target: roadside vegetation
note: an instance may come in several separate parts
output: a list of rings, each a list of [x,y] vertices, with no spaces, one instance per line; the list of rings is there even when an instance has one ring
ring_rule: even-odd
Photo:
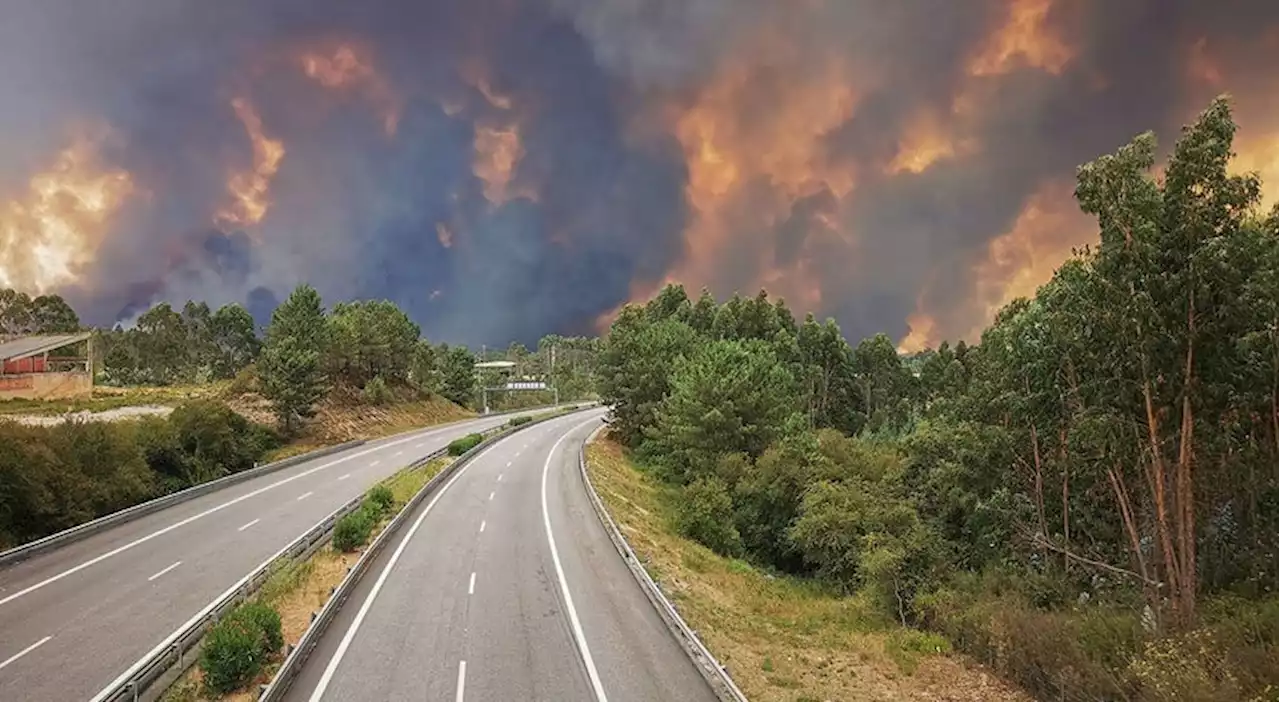
[[[854,629],[891,623],[906,649],[958,649],[1044,700],[1262,700],[1277,695],[1277,394],[1277,211],[1259,212],[1259,181],[1228,172],[1234,126],[1225,100],[1218,100],[1182,134],[1158,180],[1152,176],[1156,144],[1150,134],[1079,169],[1076,195],[1082,210],[1097,217],[1101,240],[1068,260],[1034,296],[1006,305],[975,347],[959,343],[903,358],[883,334],[850,346],[834,322],[796,321],[785,304],[764,294],[719,303],[706,293],[692,302],[681,287],[670,285],[646,305],[623,308],[602,345],[598,370],[602,400],[615,405],[612,435],[635,457],[664,500],[669,526],[723,558],[680,572],[697,584],[708,563],[732,563],[786,582],[807,583],[848,605],[842,615]],[[756,625],[730,606],[701,624],[710,632]],[[761,642],[790,635],[761,619]]]

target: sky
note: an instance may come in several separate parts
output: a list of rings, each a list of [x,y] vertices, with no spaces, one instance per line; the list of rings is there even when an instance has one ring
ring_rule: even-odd
[[[596,334],[627,301],[643,301],[667,281],[724,296],[767,289],[799,313],[834,318],[851,339],[885,332],[906,352],[961,337],[973,342],[1004,302],[1033,293],[1076,248],[1097,241],[1096,228],[1072,201],[1075,167],[1153,129],[1167,153],[1181,128],[1220,93],[1231,93],[1238,124],[1236,169],[1260,172],[1270,204],[1277,186],[1277,8],[1259,0],[681,0],[231,0],[215,3],[192,0],[6,0],[0,50],[0,287],[66,296],[88,324],[128,323],[153,303],[243,303],[261,320],[299,282],[314,285],[328,302],[385,297],[404,307],[432,341],[474,344],[534,343],[542,334]]]

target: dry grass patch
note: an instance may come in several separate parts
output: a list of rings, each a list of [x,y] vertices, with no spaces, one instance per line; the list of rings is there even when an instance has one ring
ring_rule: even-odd
[[[715,655],[728,667],[735,681],[752,702],[911,700],[970,702],[976,700],[1028,700],[1026,696],[960,656],[936,650],[946,643],[885,621],[858,598],[837,596],[814,583],[765,573],[740,560],[724,558],[672,531],[668,517],[669,489],[633,466],[617,443],[603,439],[588,446],[588,467],[594,486],[652,576]]]

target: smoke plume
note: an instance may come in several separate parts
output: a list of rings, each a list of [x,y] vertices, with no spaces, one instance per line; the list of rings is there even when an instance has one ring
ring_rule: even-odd
[[[1261,1],[1103,0],[495,0],[351,3],[329,0],[211,3],[188,0],[12,0],[0,29],[0,222],[0,285],[64,294],[91,324],[127,322],[155,301],[241,302],[260,320],[299,282],[315,284],[327,301],[387,297],[407,309],[431,339],[478,344],[531,343],[544,333],[588,333],[622,304],[673,280],[723,296],[766,288],[800,311],[835,318],[851,338],[884,331],[909,349],[977,335],[1001,304],[1042,284],[1072,249],[1097,236],[1070,199],[1074,167],[1150,128],[1170,147],[1179,128],[1218,93],[1232,92],[1240,124],[1237,168],[1262,172],[1273,202],[1277,175],[1277,11]]]

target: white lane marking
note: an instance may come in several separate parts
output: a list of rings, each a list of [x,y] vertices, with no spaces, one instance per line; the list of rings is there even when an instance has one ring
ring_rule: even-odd
[[[260,518],[255,518],[249,522],[239,527],[236,531],[243,531],[259,523]]]
[[[512,461],[508,461],[506,465],[506,467],[511,467],[512,465]]]
[[[148,578],[148,582],[153,581],[176,568],[181,565],[182,561],[178,561],[165,568],[149,577]]]
[[[491,492],[488,499],[491,501],[494,497],[495,496],[495,492]]]
[[[557,450],[566,438],[580,428],[598,420],[598,416],[577,425],[560,436],[548,453],[544,465],[541,482],[541,501],[543,522],[555,569],[570,621],[574,637],[584,661],[597,702],[607,702],[607,697],[584,635],[567,583],[552,530],[549,514],[547,496],[547,480],[552,460]]]
[[[403,455],[404,451],[402,450],[398,451],[393,455],[396,457]]]
[[[494,443],[469,463],[465,465],[446,482],[418,516],[387,562],[335,651],[315,689],[309,698],[310,702],[319,702],[327,688],[360,627],[393,569],[407,546],[437,502],[446,494],[451,486],[473,465],[493,448]]]
[[[369,465],[371,466],[369,467],[374,467],[380,465],[381,462],[380,459],[377,459],[372,461]]]
[[[276,488],[346,461],[401,443],[413,440],[418,437],[407,437],[402,439],[358,452],[320,465],[245,494],[169,525],[97,556],[0,599],[1,606],[20,597],[128,550],[207,516]]]
[[[4,668],[45,643],[51,639],[51,636],[47,636],[42,639],[32,644],[0,663],[0,669]]]
[[[501,482],[503,477],[503,474],[500,473],[497,477],[497,482]]]
[[[469,595],[473,595],[475,590],[476,573],[472,571],[470,578],[468,593]]]
[[[314,494],[313,490],[308,492],[304,493],[296,498],[296,501],[300,501]]]
[[[459,667],[455,702],[464,702],[464,694],[466,670],[466,660],[460,660]]]
[[[482,533],[485,531],[486,521],[482,520],[480,527],[479,532]]]
[[[348,473],[342,475],[337,478],[338,481],[342,481],[348,479],[350,475],[352,474]]]

